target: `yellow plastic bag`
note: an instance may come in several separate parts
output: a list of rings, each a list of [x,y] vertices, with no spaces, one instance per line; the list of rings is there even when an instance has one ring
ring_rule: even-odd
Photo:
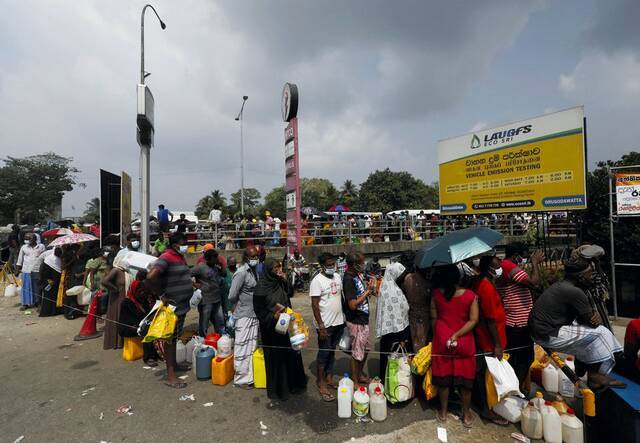
[[[252,357],[253,361],[253,366],[254,388],[262,389],[266,388],[267,383],[266,376],[266,370],[264,354],[264,350],[261,348],[257,348],[254,352]]]
[[[425,375],[431,364],[432,342],[420,349],[416,355],[412,357],[411,364],[411,370],[414,374],[421,375]]]
[[[431,400],[437,396],[437,388],[432,382],[432,371],[430,366],[426,371],[423,383],[423,392],[424,390],[426,400]]]
[[[133,361],[141,359],[143,356],[143,350],[142,339],[139,337],[124,337],[124,343],[122,357],[125,361]]]
[[[175,308],[169,306],[161,305],[157,310],[151,323],[147,335],[143,338],[143,343],[148,343],[157,340],[169,340],[173,335],[176,327],[177,317],[174,311]]]

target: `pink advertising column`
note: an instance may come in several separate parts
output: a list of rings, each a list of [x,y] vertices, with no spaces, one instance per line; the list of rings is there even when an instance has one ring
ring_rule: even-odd
[[[295,84],[285,83],[282,96],[282,116],[284,121],[288,123],[284,131],[285,139],[285,173],[286,179],[285,184],[286,200],[287,222],[287,242],[288,252],[291,253],[296,249],[300,250],[301,246],[301,218],[300,214],[301,202],[299,162],[298,129],[297,110],[298,112],[298,89]]]

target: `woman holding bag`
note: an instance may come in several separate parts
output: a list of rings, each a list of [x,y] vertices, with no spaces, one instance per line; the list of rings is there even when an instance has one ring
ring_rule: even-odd
[[[291,347],[288,333],[280,334],[275,329],[279,314],[291,307],[290,298],[292,291],[282,270],[282,265],[273,259],[267,259],[265,263],[264,272],[255,289],[253,297],[254,310],[260,324],[260,331],[264,351],[267,385],[267,394],[270,399],[286,400],[290,394],[295,394],[303,391],[306,387],[307,381],[301,356],[299,352],[294,351]]]
[[[408,352],[412,352],[411,345],[411,336],[409,324],[409,305],[405,296],[396,281],[405,271],[405,267],[399,263],[393,263],[386,267],[383,280],[378,298],[376,316],[376,337],[380,339],[380,377],[385,378],[388,357],[388,353],[392,352],[392,347],[394,343],[406,342]]]
[[[463,413],[462,420],[463,426],[468,428],[472,426],[473,417],[470,409],[472,390],[476,369],[474,336],[472,331],[478,321],[478,306],[476,294],[459,286],[461,277],[459,269],[454,265],[444,265],[436,268],[433,294],[431,302],[431,314],[434,327],[432,367],[433,384],[438,387],[438,393],[440,401],[440,409],[436,415],[437,420],[442,423],[447,420],[449,389],[458,387],[462,398]]]

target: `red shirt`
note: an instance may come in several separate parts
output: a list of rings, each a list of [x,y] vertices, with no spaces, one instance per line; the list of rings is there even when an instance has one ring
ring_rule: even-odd
[[[638,371],[640,371],[640,359],[637,354],[638,350],[640,346],[640,318],[631,321],[628,325],[625,333],[624,342],[625,354],[630,358],[635,358],[635,366]],[[636,354],[634,355],[628,355],[630,354]]]
[[[506,345],[506,318],[500,295],[493,284],[488,279],[484,278],[474,286],[473,290],[478,296],[480,316],[479,321],[475,329],[475,334],[479,348],[484,352],[492,352],[494,349],[494,344],[485,321],[483,320],[494,320],[502,348],[505,349]]]
[[[503,272],[501,277],[497,282],[498,290],[501,296],[506,316],[506,325],[512,327],[527,327],[529,314],[533,306],[533,301],[531,293],[528,287],[521,284],[529,279],[528,274],[517,266],[518,265],[511,260],[505,258],[502,262],[502,268]]]

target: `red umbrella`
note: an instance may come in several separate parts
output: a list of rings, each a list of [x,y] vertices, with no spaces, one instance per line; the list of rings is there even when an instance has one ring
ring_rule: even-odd
[[[51,237],[74,234],[73,233],[73,231],[67,228],[54,228],[43,233],[42,236],[46,238]]]

